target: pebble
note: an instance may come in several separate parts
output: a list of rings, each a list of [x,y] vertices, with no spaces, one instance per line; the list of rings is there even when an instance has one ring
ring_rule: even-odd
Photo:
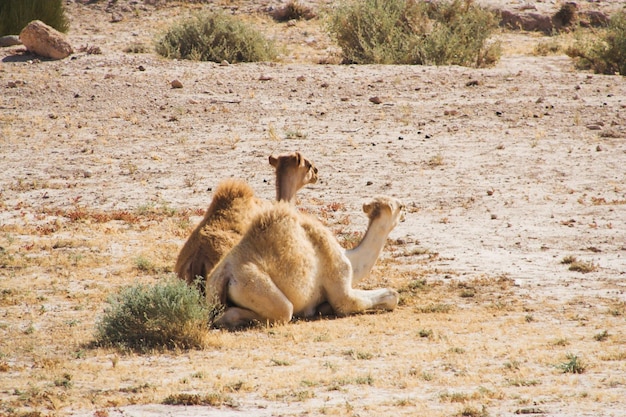
[[[171,87],[174,88],[183,88],[183,84],[177,79],[171,81]]]
[[[374,96],[374,97],[369,98],[369,101],[375,104],[381,104],[382,102],[382,101],[378,96]]]

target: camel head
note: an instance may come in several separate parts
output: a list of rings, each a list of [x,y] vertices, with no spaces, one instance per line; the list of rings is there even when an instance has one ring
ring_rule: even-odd
[[[388,230],[392,230],[400,221],[404,221],[404,204],[396,198],[384,196],[375,197],[371,202],[363,204],[363,210],[369,219],[370,225],[374,222],[379,222],[385,225]]]
[[[318,169],[306,158],[299,152],[283,155],[276,157],[272,155],[269,158],[269,163],[275,168],[276,176],[276,199],[293,202],[296,192],[306,184],[313,184],[317,182],[318,178]]]

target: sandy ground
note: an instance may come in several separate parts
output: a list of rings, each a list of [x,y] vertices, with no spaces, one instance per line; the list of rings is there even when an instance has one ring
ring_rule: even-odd
[[[231,177],[246,179],[261,197],[274,198],[274,182],[267,155],[300,150],[319,167],[320,182],[299,192],[299,205],[314,212],[320,204],[341,203],[349,224],[331,226],[338,232],[365,230],[366,222],[360,206],[376,193],[400,197],[408,207],[407,217],[389,236],[408,254],[420,247],[438,255],[425,275],[429,281],[468,280],[484,275],[508,277],[514,281],[516,294],[538,302],[564,303],[593,296],[626,303],[626,84],[623,77],[595,75],[575,70],[566,55],[542,57],[509,53],[493,68],[318,65],[309,61],[333,51],[327,40],[296,27],[279,29],[295,40],[283,63],[227,65],[168,61],[151,54],[126,54],[121,49],[134,41],[150,41],[153,29],[182,11],[178,9],[155,10],[150,8],[113,25],[97,6],[70,5],[74,25],[69,37],[72,44],[100,46],[102,55],[79,52],[64,61],[39,61],[15,48],[0,49],[0,225],[40,222],[28,207],[69,208],[77,204],[108,210],[133,209],[146,204],[164,204],[177,209],[206,207],[219,180]],[[109,410],[109,416],[216,415],[244,415],[247,409],[175,408],[143,405]],[[618,402],[581,413],[564,405],[544,415],[557,416],[617,416],[626,411],[626,402]],[[306,414],[306,409],[256,401],[250,415]],[[596,271],[584,274],[570,270],[561,261],[568,255],[596,265]],[[418,268],[419,255],[406,255],[402,269]],[[609,332],[620,335],[623,349],[626,327],[623,319]],[[510,45],[526,42],[528,35],[507,35]],[[111,246],[113,257],[122,257],[130,248]],[[176,78],[184,84],[182,89],[172,89],[169,83]],[[18,183],[40,183],[47,187],[16,187]],[[493,415],[512,415],[510,411],[491,408]],[[617,385],[615,393],[626,395],[625,385]],[[182,245],[184,236],[166,243]],[[626,375],[622,360],[619,376]],[[369,99],[378,96],[380,105]]]

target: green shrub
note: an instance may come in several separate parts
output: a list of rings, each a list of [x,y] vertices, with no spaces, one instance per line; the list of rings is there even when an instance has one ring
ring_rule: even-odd
[[[183,281],[175,278],[169,278],[154,285],[137,284],[126,288],[108,300],[110,305],[96,326],[96,342],[100,345],[110,345],[139,350],[145,350],[155,348],[204,348],[211,311],[204,299],[196,289],[189,286]]]
[[[0,36],[9,35],[17,35],[30,22],[34,20],[40,20],[58,30],[65,33],[69,28],[69,22],[64,11],[63,0],[2,0],[0,3]]]
[[[597,73],[606,74],[613,74],[618,73],[626,77],[626,12],[620,12],[611,17],[608,27],[595,32],[584,32],[584,34],[579,33],[576,41],[573,46],[567,49],[566,53],[574,59],[577,68],[582,69],[590,69]]]
[[[170,58],[220,62],[225,60],[231,63],[242,62],[271,61],[277,56],[272,42],[243,22],[232,16],[227,15],[222,12],[213,12],[205,11],[181,20],[170,28],[157,42],[155,48],[160,55]]]
[[[408,64],[486,66],[495,63],[500,55],[500,47],[498,43],[488,44],[487,40],[496,28],[498,23],[496,17],[492,12],[474,5],[472,0],[459,0],[432,2],[413,0],[345,0],[331,14],[328,26],[329,33],[335,38],[343,53],[344,62],[362,64]]]

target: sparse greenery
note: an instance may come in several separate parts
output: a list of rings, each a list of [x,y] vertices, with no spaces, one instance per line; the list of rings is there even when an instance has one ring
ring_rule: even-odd
[[[473,4],[473,0],[458,0],[434,2],[428,2],[416,0],[367,0],[363,1],[345,0],[334,10],[327,28],[342,49],[344,62],[362,64],[396,64],[457,65],[481,67],[492,65],[500,58],[500,44],[486,41],[497,27],[497,19],[494,13]]]
[[[97,324],[96,340],[98,344],[118,346],[138,350],[146,350],[154,348],[203,348],[205,342],[209,309],[199,292],[182,281],[174,278],[168,278],[153,285],[138,284],[125,288],[118,294],[109,299],[110,306],[106,309],[103,316]]]
[[[157,53],[168,58],[221,62],[225,60],[231,63],[265,61],[270,61],[277,57],[273,43],[257,31],[237,18],[221,12],[212,12],[206,11],[197,13],[181,20],[170,27],[168,31],[157,40],[155,48]]]
[[[182,405],[186,406],[197,405],[204,405],[216,407],[224,405],[232,405],[233,400],[229,397],[219,393],[211,393],[203,395],[197,394],[180,393],[171,395],[165,398],[162,404],[171,405]]]
[[[609,336],[609,334],[607,330],[605,330],[595,335],[594,336],[594,340],[601,342],[607,340]]]
[[[480,409],[470,406],[465,406],[464,408],[459,411],[456,415],[456,416],[463,417],[488,417],[488,413],[486,407],[484,406]]]
[[[18,35],[25,26],[33,20],[40,20],[52,27],[62,32],[66,32],[69,28],[69,21],[65,14],[64,5],[64,0],[3,0],[0,4],[0,36],[9,35]]]
[[[562,53],[562,47],[560,43],[552,38],[546,41],[542,41],[535,45],[533,52],[534,55],[541,56],[545,56]]]
[[[590,69],[597,73],[606,74],[617,74],[626,75],[626,12],[620,12],[613,15],[610,20],[607,28],[603,28],[596,31],[578,31],[576,42],[566,50],[567,55],[573,58],[578,69]]]
[[[588,262],[583,261],[579,261],[575,256],[569,255],[562,259],[561,263],[564,264],[569,265],[569,270],[572,271],[584,273],[595,272],[598,268],[596,264],[590,261]]]
[[[593,272],[597,270],[597,265],[596,265],[592,262],[578,261],[576,261],[571,263],[568,269],[571,271],[579,272],[584,273],[588,273]]]
[[[557,365],[557,368],[561,370],[563,373],[567,373],[582,374],[586,370],[586,366],[580,358],[576,355],[570,353],[566,355],[567,361]]]

